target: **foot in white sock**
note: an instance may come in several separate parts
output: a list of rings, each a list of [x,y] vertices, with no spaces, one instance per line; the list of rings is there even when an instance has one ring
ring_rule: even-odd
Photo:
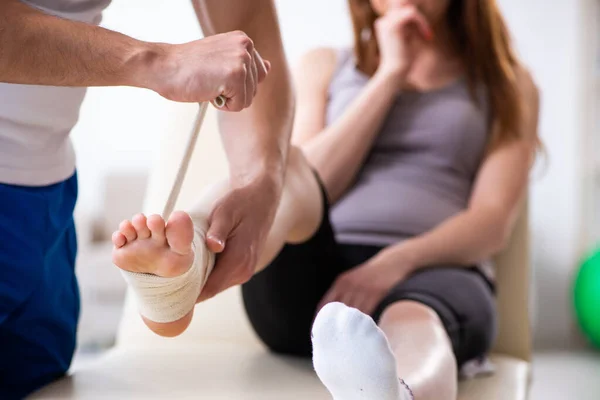
[[[348,307],[341,303],[330,303],[321,309],[316,318],[312,330],[313,352],[313,362],[316,372],[335,400],[412,400],[413,398],[409,388],[398,379],[395,359],[387,339],[372,318],[353,308]]]

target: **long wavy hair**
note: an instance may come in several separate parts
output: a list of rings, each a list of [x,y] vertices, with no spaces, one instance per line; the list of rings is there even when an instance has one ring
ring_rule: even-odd
[[[453,40],[466,71],[471,94],[475,95],[477,86],[483,84],[486,88],[492,114],[490,148],[521,137],[520,124],[523,112],[521,98],[516,79],[516,71],[519,66],[519,61],[512,47],[507,27],[495,0],[451,0],[446,18],[453,36]],[[365,73],[372,75],[378,67],[378,48],[374,32],[374,23],[378,17],[368,0],[348,0],[354,28],[355,52],[358,68]]]

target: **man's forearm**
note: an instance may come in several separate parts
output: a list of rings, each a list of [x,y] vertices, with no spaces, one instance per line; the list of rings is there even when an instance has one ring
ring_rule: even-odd
[[[121,34],[88,24],[63,19],[45,14],[16,0],[0,0],[0,82],[62,86],[115,86],[122,85],[144,87],[149,87],[148,77],[155,60],[161,52],[161,46],[139,41]]]
[[[257,95],[251,107],[239,113],[221,113],[220,120],[223,141],[229,162],[233,184],[242,183],[258,175],[268,173],[277,179],[283,178],[293,120],[293,99],[290,76],[282,44],[275,7],[272,0],[257,0],[252,2],[245,0],[193,0],[204,34],[209,35],[235,30],[243,30],[254,42],[255,47],[262,57],[271,63],[271,69],[265,81],[259,86]]]

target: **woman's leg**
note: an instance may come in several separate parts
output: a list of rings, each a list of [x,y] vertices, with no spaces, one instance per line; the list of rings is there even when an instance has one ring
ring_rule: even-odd
[[[324,211],[322,190],[317,177],[300,149],[292,146],[290,151],[283,193],[274,221],[266,241],[264,250],[260,256],[255,271],[260,272],[273,261],[286,243],[295,244],[304,242],[313,236],[318,228],[323,218]]]
[[[373,247],[362,248],[350,257],[342,256],[341,246],[337,242],[329,218],[329,207],[324,187],[320,199],[322,206],[322,216],[319,227],[309,239],[300,243],[286,244],[268,266],[258,273],[248,282],[242,285],[242,294],[247,316],[256,334],[269,349],[280,354],[308,357],[312,355],[310,335],[318,304],[338,276],[352,266],[360,264],[381,249]]]
[[[215,203],[229,189],[226,181],[207,189],[201,196],[197,204],[189,213],[174,212],[167,223],[159,216],[154,215],[147,218],[142,215],[135,216],[132,221],[124,221],[117,232],[112,236],[114,245],[113,260],[118,267],[129,272],[148,274],[159,277],[176,278],[191,270],[199,252],[206,252],[205,244],[200,240],[192,246],[195,231],[202,237],[207,228],[207,222],[211,211]],[[286,243],[296,243],[304,241],[311,237],[317,229],[322,218],[323,208],[321,189],[315,175],[299,149],[292,148],[289,155],[285,181],[280,204],[263,252],[256,267],[256,272],[260,271],[273,260]],[[184,331],[190,323],[193,313],[193,306],[190,311],[173,321],[163,322],[156,322],[148,318],[143,319],[154,332],[164,336],[175,336]],[[212,265],[201,265],[200,269],[210,272]]]
[[[398,376],[406,382],[418,400],[455,400],[457,395],[457,365],[450,341],[442,322],[434,310],[423,304],[412,301],[400,301],[389,306],[384,312],[379,323],[389,342],[395,357]]]
[[[360,312],[337,303],[328,304],[318,314],[313,331],[313,341],[315,369],[336,400],[353,400],[377,398],[382,400],[439,399],[456,399],[457,369],[466,362],[483,356],[488,352],[495,337],[495,309],[492,289],[481,273],[474,268],[448,267],[423,269],[396,285],[383,300],[372,318]]]
[[[403,300],[389,307],[382,318],[381,328],[376,325],[373,319],[359,311],[339,303],[330,303],[319,312],[313,330],[314,365],[317,373],[335,400],[365,400],[369,399],[388,400],[455,400],[457,393],[456,361],[443,326],[432,310],[421,304]]]

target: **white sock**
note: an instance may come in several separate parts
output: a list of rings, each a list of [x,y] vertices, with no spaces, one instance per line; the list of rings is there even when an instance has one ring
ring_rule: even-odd
[[[312,331],[313,353],[313,364],[318,376],[332,395],[334,400],[414,400],[411,391],[398,377],[396,363],[392,350],[384,334],[370,317],[356,309],[348,307],[341,303],[329,303],[316,316]]]

